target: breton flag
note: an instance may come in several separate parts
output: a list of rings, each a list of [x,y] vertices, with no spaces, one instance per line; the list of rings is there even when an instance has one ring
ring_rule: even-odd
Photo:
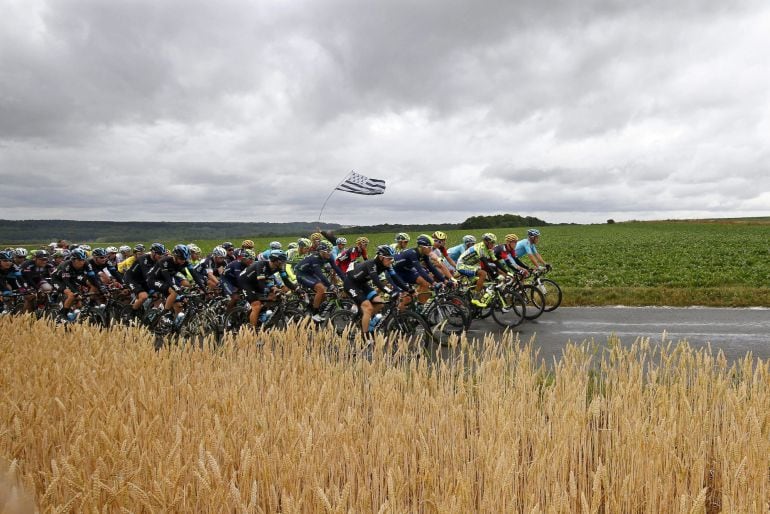
[[[334,189],[355,194],[372,195],[384,194],[385,190],[385,181],[380,179],[369,178],[353,171],[351,171],[344,181]]]

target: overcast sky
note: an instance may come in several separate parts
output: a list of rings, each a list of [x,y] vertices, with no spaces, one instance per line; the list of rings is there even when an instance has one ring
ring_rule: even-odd
[[[517,213],[556,222],[770,215],[770,3],[766,0],[555,0],[378,0],[204,0],[0,0],[0,218],[174,221],[315,221],[326,197],[349,170],[387,181],[386,194],[372,197],[335,192],[323,214],[323,221],[350,224],[459,221],[478,214]]]

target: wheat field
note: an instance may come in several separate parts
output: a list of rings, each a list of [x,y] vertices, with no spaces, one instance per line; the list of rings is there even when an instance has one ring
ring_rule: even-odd
[[[67,331],[39,321],[0,317],[0,506],[25,513],[33,503],[40,512],[385,512],[406,513],[533,512],[554,513],[767,512],[770,498],[770,375],[768,363],[748,357],[734,365],[707,349],[695,350],[684,343],[655,347],[642,339],[625,346],[614,339],[604,351],[588,343],[566,346],[562,360],[545,367],[530,346],[507,336],[474,344],[459,340],[452,359],[411,358],[391,354],[381,340],[373,356],[358,358],[338,349],[331,333],[292,326],[287,332],[258,336],[241,334],[218,349],[171,348],[155,352],[150,334],[136,329],[101,330],[78,325]]]

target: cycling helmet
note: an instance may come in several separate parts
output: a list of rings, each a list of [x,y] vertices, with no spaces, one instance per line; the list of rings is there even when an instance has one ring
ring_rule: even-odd
[[[281,242],[277,241],[271,241],[269,245],[270,249],[274,250],[278,250],[282,249],[282,245]]]
[[[277,250],[272,250],[269,255],[269,260],[274,262],[278,261],[285,262],[287,261],[287,257],[286,253],[282,250],[279,250],[275,249]]]
[[[356,245],[367,245],[369,244],[369,240],[367,237],[363,237],[363,236],[356,239]]]
[[[142,244],[138,244],[134,246],[133,251],[136,252],[144,252],[145,250],[145,246]]]
[[[529,229],[527,232],[527,233],[529,237],[533,237],[540,236],[540,231],[537,229]]]
[[[126,245],[123,245],[119,247],[118,250],[120,253],[125,254],[131,252],[131,247]]]
[[[105,250],[108,254],[111,253],[118,253],[118,248],[117,248],[113,246],[110,246],[105,249]]]
[[[311,234],[309,239],[312,241],[315,241],[320,240],[324,237],[320,233],[316,232],[316,233]]]
[[[432,247],[433,245],[433,239],[429,236],[425,234],[419,235],[416,241],[418,246],[423,246]]]
[[[318,251],[332,252],[332,246],[329,241],[325,241],[321,240],[323,241],[319,241],[316,247]]]
[[[400,241],[410,241],[410,237],[409,234],[405,233],[397,233],[395,237],[395,241],[399,242]]]
[[[87,244],[82,244],[81,243],[80,248],[86,251],[90,251],[91,250],[91,246]]]
[[[475,236],[471,235],[465,235],[462,240],[464,244],[472,244],[476,243],[476,239]]]
[[[306,238],[299,238],[297,242],[298,246],[298,248],[306,248],[311,246],[312,245],[312,241],[310,239]]]
[[[36,259],[41,258],[48,259],[49,255],[49,253],[45,250],[40,250],[33,252],[33,257]]]
[[[298,243],[296,242],[292,242],[288,244],[287,249],[289,250],[293,250],[298,248]]]
[[[391,246],[387,245],[379,245],[377,248],[377,255],[379,255],[387,257],[394,257],[395,255],[395,251]]]
[[[435,239],[441,240],[445,240],[447,239],[447,235],[444,232],[440,231],[435,231],[432,237]]]
[[[152,252],[158,254],[164,254],[166,253],[166,249],[164,245],[156,242],[151,245],[150,250]]]
[[[187,244],[189,251],[190,249],[191,254],[194,253],[201,254],[202,252],[201,248],[198,245],[194,244]]]
[[[219,257],[223,258],[227,256],[227,251],[222,246],[218,246],[213,249],[212,254],[213,257]]]
[[[61,257],[62,259],[65,255],[64,254],[64,251],[60,249],[57,249],[52,255],[52,257],[57,258]]]
[[[174,256],[182,259],[186,261],[190,261],[190,251],[188,246],[183,244],[179,244],[174,247],[172,252]]]
[[[70,252],[70,258],[74,260],[84,260],[86,259],[86,255],[85,251],[81,248],[76,248]]]
[[[251,240],[244,240],[242,243],[241,247],[244,249],[253,249],[254,247],[255,246],[253,241]]]
[[[12,252],[7,251],[3,251],[1,252],[0,253],[0,261],[11,261],[13,258]]]
[[[257,257],[253,249],[249,248],[244,248],[241,254],[241,259],[248,259],[253,260]]]
[[[225,250],[229,250],[234,249],[234,246],[232,242],[226,241],[227,242],[223,242],[220,246],[222,246]]]
[[[14,250],[14,256],[17,257],[22,257],[26,258],[28,256],[28,252],[27,249],[19,247]]]
[[[497,242],[497,238],[495,234],[491,233],[485,233],[482,235],[482,239],[486,242],[490,242],[495,243]]]
[[[507,234],[505,237],[505,243],[508,244],[514,243],[518,241],[518,236],[515,234]]]
[[[105,249],[101,248],[95,248],[92,253],[93,258],[94,257],[106,257],[107,253]]]
[[[338,245],[346,245],[347,243],[347,239],[343,237],[340,237],[336,239],[335,244]]]

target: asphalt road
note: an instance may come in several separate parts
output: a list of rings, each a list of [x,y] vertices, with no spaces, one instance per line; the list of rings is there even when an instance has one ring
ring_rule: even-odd
[[[553,357],[559,358],[567,341],[580,342],[588,339],[604,345],[610,335],[617,335],[625,345],[629,345],[640,337],[650,338],[652,342],[685,340],[697,348],[710,343],[713,350],[721,349],[730,361],[744,357],[748,351],[755,357],[770,359],[770,308],[749,308],[745,309],[723,308],[611,307],[579,307],[571,308],[561,307],[550,313],[544,313],[538,320],[528,321],[517,328],[521,341],[525,342],[534,336],[534,347],[539,348],[540,356],[550,363]],[[481,338],[486,333],[502,334],[502,329],[489,317],[484,320],[474,320],[468,338]]]

